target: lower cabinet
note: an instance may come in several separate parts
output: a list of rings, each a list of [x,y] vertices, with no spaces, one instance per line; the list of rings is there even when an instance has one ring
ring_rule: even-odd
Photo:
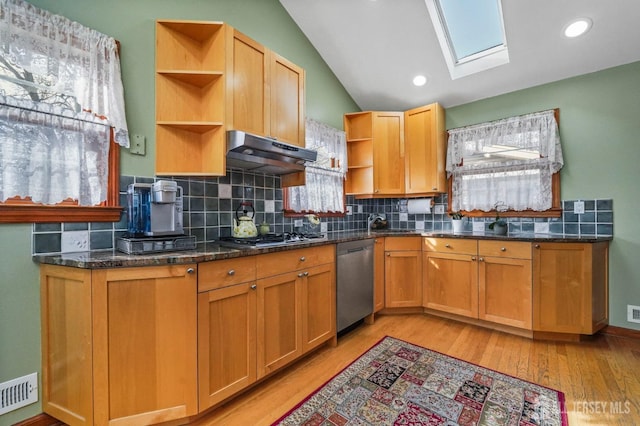
[[[443,238],[424,238],[424,245],[424,295],[424,307],[439,311],[529,330],[532,324],[531,313],[532,294],[531,287],[531,243],[523,242]]]
[[[92,270],[41,264],[42,378],[43,411],[70,425],[145,425],[183,418],[198,413],[196,356],[196,265],[157,266]]]
[[[535,243],[533,251],[533,326],[534,332],[566,333],[575,334],[593,334],[608,324],[609,313],[608,286],[608,242],[596,243]]]
[[[379,237],[374,240],[374,307],[373,312],[375,313],[381,310],[385,307],[385,271],[384,267],[385,261],[385,237]]]
[[[287,364],[321,344],[335,337],[336,333],[335,290],[335,245],[286,251],[257,256],[258,279],[257,284],[258,322],[257,329],[258,351],[257,357],[258,378],[263,377]]]
[[[385,246],[384,269],[385,279],[385,308],[414,307],[420,307],[422,303],[422,266],[421,237],[386,237],[384,242]]]

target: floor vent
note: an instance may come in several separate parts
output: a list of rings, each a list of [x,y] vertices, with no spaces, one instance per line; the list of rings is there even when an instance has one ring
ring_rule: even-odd
[[[38,401],[38,384],[37,373],[33,373],[28,375],[1,383],[0,384],[0,415],[17,409]]]
[[[627,321],[636,323],[640,323],[640,306],[628,305],[627,306]]]

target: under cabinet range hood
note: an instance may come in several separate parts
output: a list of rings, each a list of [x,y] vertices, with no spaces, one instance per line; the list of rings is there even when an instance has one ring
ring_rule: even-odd
[[[305,170],[305,162],[317,160],[317,152],[312,150],[280,142],[274,139],[256,135],[236,130],[227,131],[227,167],[241,169],[268,174],[279,175]]]

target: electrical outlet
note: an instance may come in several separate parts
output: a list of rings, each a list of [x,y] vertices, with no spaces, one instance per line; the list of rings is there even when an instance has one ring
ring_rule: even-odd
[[[357,213],[363,213],[363,206],[361,205],[357,205]]]
[[[265,212],[270,213],[276,212],[275,211],[275,201],[273,200],[265,200],[264,203],[264,208]]]
[[[131,154],[141,155],[144,156],[146,151],[145,136],[141,135],[134,134],[130,139],[130,145],[129,150]]]
[[[575,201],[574,204],[574,213],[577,214],[584,214],[585,212],[585,210],[584,201]]]
[[[353,213],[353,206],[349,205],[347,205],[346,214],[347,215],[352,215]]]
[[[434,211],[435,214],[444,214],[444,205],[438,204],[440,205],[436,205]]]
[[[328,232],[328,223],[326,222],[321,222],[320,227],[320,232],[324,233]]]
[[[404,222],[408,221],[408,213],[399,213],[399,220],[402,221],[406,221]]]
[[[295,219],[294,222],[294,227],[302,227],[303,225],[303,220],[301,219]]]
[[[534,233],[538,234],[541,233],[549,233],[549,223],[547,222],[534,222]]]
[[[484,224],[485,226],[484,222],[479,222],[476,221],[472,222],[472,232],[477,233],[483,233],[485,229]]]
[[[232,188],[230,184],[219,184],[218,189],[218,194],[219,198],[231,198],[232,196]]]
[[[415,224],[415,230],[420,231],[424,230],[425,228],[425,223],[422,221],[416,221]]]
[[[64,231],[61,235],[61,252],[64,253],[74,252],[89,251],[89,231]]]

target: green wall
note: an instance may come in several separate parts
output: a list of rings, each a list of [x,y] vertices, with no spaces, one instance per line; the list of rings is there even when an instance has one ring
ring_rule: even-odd
[[[562,199],[613,198],[615,221],[610,263],[611,325],[639,329],[626,322],[626,303],[640,305],[640,263],[634,260],[640,249],[640,221],[634,217],[638,206],[636,185],[640,174],[640,119],[640,62],[448,109],[446,125],[450,128],[559,106],[561,119],[560,125],[566,165],[562,171]],[[122,173],[152,176],[154,168],[154,23],[156,19],[220,20],[228,23],[306,69],[307,73],[307,116],[342,129],[342,114],[359,109],[277,0],[148,0],[124,1],[30,0],[35,5],[70,18],[117,38],[122,43],[122,63],[129,131],[147,137],[147,155],[143,157],[122,152]],[[0,382],[40,370],[39,284],[37,267],[31,260],[31,225],[0,225],[0,365]],[[0,425],[12,424],[41,412],[40,403],[0,416]]]

